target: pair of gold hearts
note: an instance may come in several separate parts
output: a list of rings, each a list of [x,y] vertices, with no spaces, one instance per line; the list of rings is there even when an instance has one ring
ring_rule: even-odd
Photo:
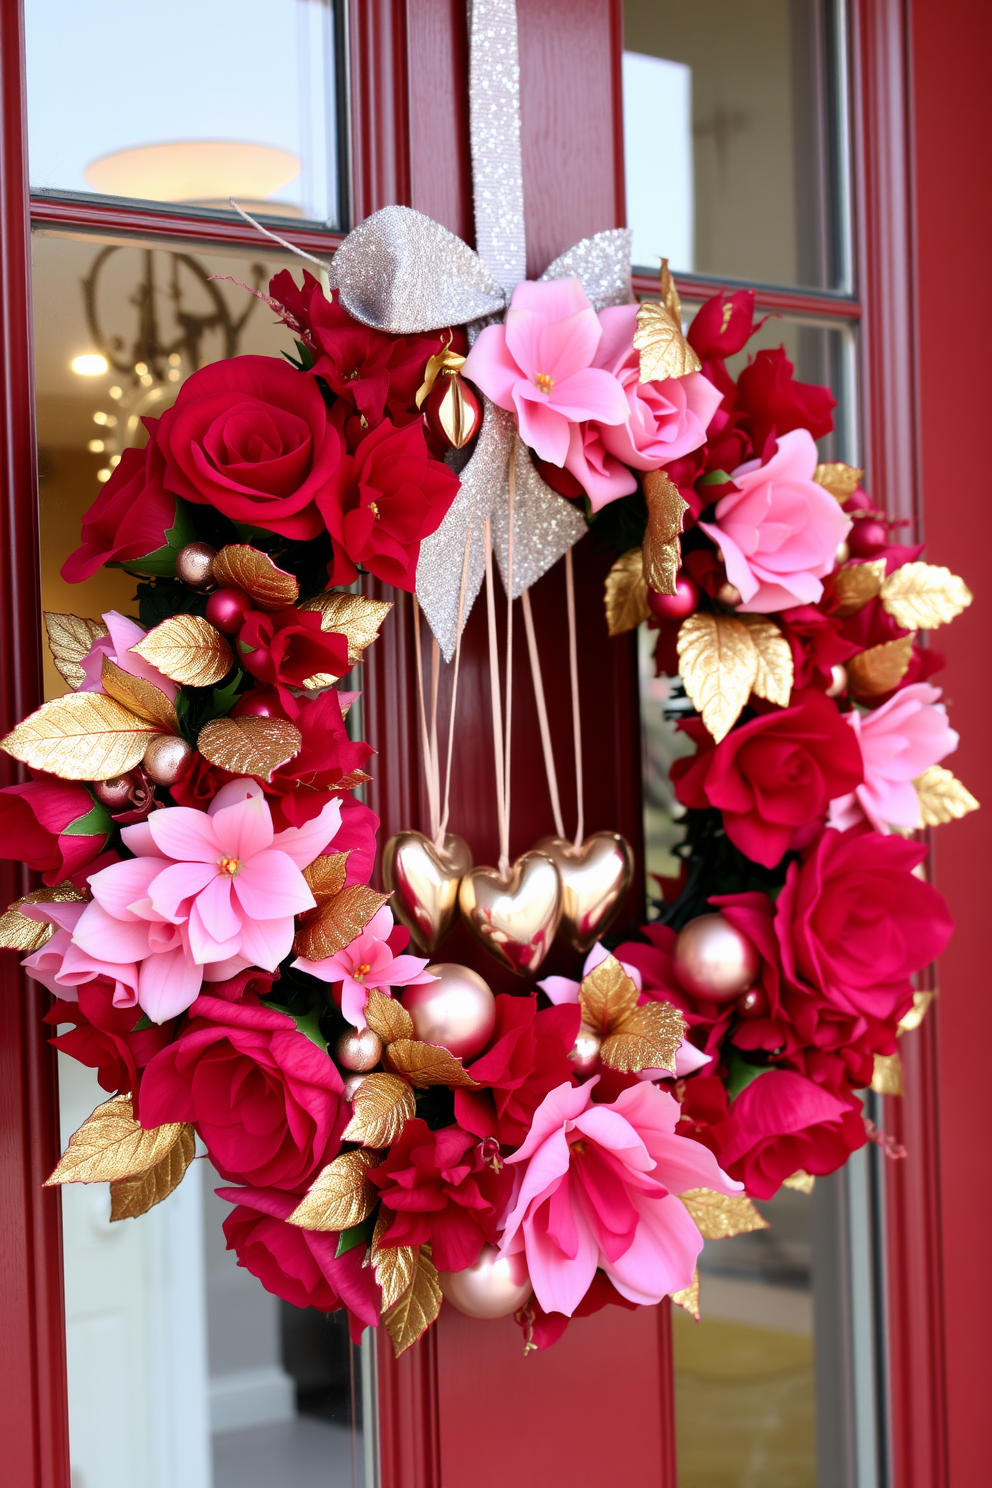
[[[420,945],[431,955],[449,931],[458,907],[478,940],[504,965],[524,975],[537,971],[559,930],[578,951],[587,951],[612,920],[627,894],[633,873],[633,856],[628,843],[619,834],[605,831],[593,834],[578,849],[563,839],[548,837],[514,863],[506,880],[492,867],[472,867],[470,849],[461,837],[449,833],[439,848],[420,832],[406,831],[390,839],[384,851],[383,870],[386,887],[393,891],[393,909]]]

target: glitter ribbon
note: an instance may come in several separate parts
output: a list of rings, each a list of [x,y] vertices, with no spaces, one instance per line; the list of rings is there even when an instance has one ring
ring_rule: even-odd
[[[468,0],[470,40],[470,124],[477,251],[424,214],[403,206],[384,207],[351,232],[334,255],[329,277],[347,311],[362,323],[393,334],[413,334],[462,323],[472,341],[483,326],[503,317],[515,285],[527,275],[520,134],[519,69],[515,0]],[[512,598],[531,586],[583,535],[587,527],[579,511],[543,481],[518,435],[513,415],[485,400],[482,426],[472,455],[460,472],[461,488],[438,530],[422,542],[416,578],[417,598],[446,659],[451,660],[462,625],[477,597],[485,571],[487,518],[505,585],[510,532],[509,467],[513,460],[514,481]],[[550,265],[542,280],[577,276],[595,309],[632,302],[629,230],[604,231],[575,245]]]

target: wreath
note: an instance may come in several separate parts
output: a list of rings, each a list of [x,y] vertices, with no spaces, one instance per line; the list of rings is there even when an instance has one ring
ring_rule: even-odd
[[[472,144],[478,253],[422,214],[391,206],[358,225],[319,274],[276,273],[264,298],[288,333],[285,359],[244,355],[195,370],[139,448],[127,448],[89,511],[62,576],[78,583],[108,564],[138,576],[134,616],[45,615],[51,653],[70,690],[21,721],[1,744],[31,777],[0,791],[0,851],[42,876],[0,919],[0,940],[52,994],[53,1045],[93,1069],[108,1097],[74,1135],[48,1183],[110,1182],[113,1220],[139,1217],[180,1183],[200,1141],[225,1183],[227,1245],[267,1289],[294,1305],[347,1310],[353,1336],[382,1321],[399,1355],[434,1322],[443,1300],[474,1317],[516,1316],[527,1350],[552,1345],[575,1315],[672,1299],[698,1315],[697,1257],[704,1242],[765,1225],[753,1202],[835,1170],[869,1138],[901,1153],[863,1114],[859,1090],[900,1090],[898,1034],[921,1020],[932,993],[913,984],[952,933],[945,902],[921,875],[927,829],[978,805],[942,762],[958,743],[932,681],[941,658],[919,638],[971,603],[964,582],[899,543],[849,465],[820,462],[816,442],[831,431],[831,393],[796,381],[784,350],[759,350],[735,379],[727,367],[756,331],[751,293],[716,294],[684,330],[678,296],[664,261],[657,300],[634,302],[626,231],[600,232],[526,280],[513,0],[475,0],[470,16]],[[616,557],[605,586],[605,622],[614,635],[648,622],[684,748],[670,775],[685,823],[679,878],[660,881],[656,915],[633,940],[605,939],[631,884],[632,850],[616,832],[584,833],[573,544],[588,532]],[[354,591],[360,572],[413,593],[429,832],[408,828],[384,844],[375,888],[377,817],[359,797],[374,750],[354,735],[348,678],[392,608]],[[461,630],[483,585],[489,632],[499,864],[480,867],[447,823]],[[512,628],[521,603],[556,835],[509,861]],[[564,558],[579,823],[565,833],[529,587]],[[520,975],[519,991],[496,996],[475,969],[431,960],[459,913],[490,955]],[[573,948],[574,976],[536,976],[556,935]],[[506,594],[506,670],[500,671],[494,555]],[[442,660],[451,667],[449,718],[438,717]],[[430,668],[422,666],[421,614],[433,635]]]

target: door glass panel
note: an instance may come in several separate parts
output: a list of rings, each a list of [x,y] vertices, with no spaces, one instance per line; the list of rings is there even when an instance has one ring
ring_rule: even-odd
[[[334,223],[338,221],[334,0],[172,0],[167,9],[121,0],[25,0],[31,188],[227,208],[231,196],[249,211]]]
[[[108,1185],[68,1185],[62,1192],[72,1488],[362,1488],[374,1488],[372,1435],[362,1429],[371,1416],[372,1343],[353,1350],[341,1315],[291,1307],[266,1291],[226,1248],[222,1224],[232,1207],[213,1192],[223,1182],[202,1154],[173,1195],[141,1217],[111,1223]],[[265,284],[286,258],[110,241],[91,236],[38,233],[32,242],[40,480],[43,609],[94,617],[111,608],[134,614],[135,577],[105,568],[81,585],[67,585],[59,567],[78,542],[80,520],[124,446],[144,442],[141,416],[161,414],[195,367],[237,353],[276,354],[286,342],[267,308],[239,286]],[[63,1145],[105,1095],[92,1069],[60,1054],[60,1093]],[[67,687],[53,667],[45,674],[46,698],[60,695]]]
[[[627,217],[633,232],[633,262],[653,272],[660,256],[668,257],[674,270],[786,285],[845,287],[847,276],[844,131],[841,107],[842,40],[835,0],[624,0],[624,103]]]

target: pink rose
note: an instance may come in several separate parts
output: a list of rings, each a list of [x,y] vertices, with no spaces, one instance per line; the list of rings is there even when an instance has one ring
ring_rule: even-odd
[[[956,749],[960,737],[948,724],[945,706],[937,704],[942,691],[923,682],[903,688],[877,710],[863,714],[855,708],[843,716],[858,738],[864,767],[864,781],[853,792],[832,800],[829,825],[842,831],[866,818],[876,830],[884,831],[887,826],[915,829],[922,825],[919,800],[913,781]]]
[[[698,524],[720,548],[729,580],[743,595],[742,612],[767,613],[817,602],[823,593],[821,579],[834,569],[837,548],[851,528],[851,521],[834,498],[812,479],[818,460],[817,447],[807,429],[796,429],[778,438],[776,452],[765,465],[753,460],[738,467],[731,476],[736,489],[717,502],[714,522]]]
[[[462,370],[496,405],[515,413],[521,437],[541,458],[563,467],[568,453],[571,426],[593,418],[604,424],[623,424],[628,418],[628,402],[617,377],[593,364],[604,331],[577,277],[544,282],[522,282],[515,287],[504,323],[486,327],[477,338]]]
[[[500,1248],[506,1254],[524,1253],[537,1300],[545,1311],[572,1315],[601,1267],[621,1296],[647,1306],[690,1284],[703,1238],[676,1194],[704,1186],[726,1194],[741,1192],[741,1186],[726,1176],[707,1147],[674,1134],[680,1112],[678,1103],[649,1082],[625,1089],[611,1105],[593,1105],[594,1080],[580,1086],[560,1085],[537,1107],[527,1139],[507,1163],[527,1165],[519,1170]]]
[[[608,307],[598,314],[603,333],[593,364],[611,373],[622,385],[628,404],[628,418],[621,424],[608,424],[595,420],[582,425],[572,425],[566,467],[584,487],[594,511],[637,488],[637,481],[631,470],[654,470],[701,447],[705,441],[707,428],[723,397],[701,372],[657,382],[639,382],[639,355],[633,345],[638,305]]]

